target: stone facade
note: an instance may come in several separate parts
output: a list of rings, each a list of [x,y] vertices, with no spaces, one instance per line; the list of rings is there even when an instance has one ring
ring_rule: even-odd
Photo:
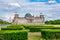
[[[28,13],[24,16],[26,17],[19,17],[19,14],[15,14],[13,21],[14,24],[44,24],[44,19],[45,21],[44,15],[41,13],[39,17],[34,17],[34,14],[33,16],[29,13]]]

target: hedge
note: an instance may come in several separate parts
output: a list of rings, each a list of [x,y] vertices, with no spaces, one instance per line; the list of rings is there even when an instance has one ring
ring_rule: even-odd
[[[26,30],[11,30],[13,31],[9,30],[5,30],[7,31],[1,30],[0,33],[0,40],[28,40],[28,31]]]
[[[9,26],[6,26],[10,28],[11,27],[21,27],[23,25],[19,24],[13,24]]]
[[[22,30],[24,27],[22,25],[16,24],[11,24],[13,25],[8,26],[5,28],[1,28],[1,30]]]
[[[47,40],[52,40],[56,39],[56,40],[60,39],[60,29],[40,29],[41,33],[43,38]]]
[[[25,27],[41,27],[42,25],[22,25]],[[43,26],[43,27],[44,27],[45,26]]]
[[[29,29],[31,33],[32,32],[40,32],[40,29],[60,29],[60,27],[48,26],[44,26],[36,27],[26,26],[25,29]]]
[[[1,30],[22,30],[24,28],[1,28]]]
[[[35,28],[46,29],[60,29],[60,27],[49,26],[41,25],[22,25],[26,28]]]

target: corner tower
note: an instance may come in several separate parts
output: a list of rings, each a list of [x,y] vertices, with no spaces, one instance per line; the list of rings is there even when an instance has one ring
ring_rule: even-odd
[[[40,18],[42,22],[43,24],[45,19],[45,18],[43,14],[41,12],[40,14]]]
[[[19,13],[18,15],[16,11],[15,14],[13,21],[14,24],[18,24],[19,17]]]

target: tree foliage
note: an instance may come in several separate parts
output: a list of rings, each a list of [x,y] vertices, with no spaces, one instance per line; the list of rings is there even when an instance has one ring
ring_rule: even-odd
[[[8,22],[0,19],[0,24],[12,24]]]
[[[59,20],[55,20],[45,21],[45,24],[60,24],[60,20],[58,19]]]

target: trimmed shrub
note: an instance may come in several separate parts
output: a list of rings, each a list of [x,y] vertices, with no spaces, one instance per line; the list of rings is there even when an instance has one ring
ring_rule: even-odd
[[[41,29],[42,37],[47,40],[52,40],[57,39],[55,40],[60,39],[60,29],[52,29],[54,30],[50,29]]]
[[[29,28],[25,28],[27,29],[31,32],[40,32],[40,28],[30,27]]]
[[[6,27],[21,27],[23,25],[19,24],[13,24],[9,26]]]
[[[22,30],[24,27],[21,25],[17,24],[13,24],[13,25],[8,26],[5,28],[1,28],[1,30]]]
[[[26,30],[11,30],[13,31],[9,30],[5,30],[7,31],[2,30],[1,32],[0,30],[0,40],[28,40],[28,31]]]
[[[24,28],[1,28],[1,30],[22,30]]]
[[[48,26],[38,26],[36,25],[34,26],[30,25],[32,26],[28,25],[24,25],[25,30],[26,29],[29,29],[31,33],[32,32],[40,32],[40,29],[60,29],[60,27]]]
[[[60,27],[49,26],[41,25],[23,25],[25,29],[26,28],[35,28],[46,29],[60,29]]]

